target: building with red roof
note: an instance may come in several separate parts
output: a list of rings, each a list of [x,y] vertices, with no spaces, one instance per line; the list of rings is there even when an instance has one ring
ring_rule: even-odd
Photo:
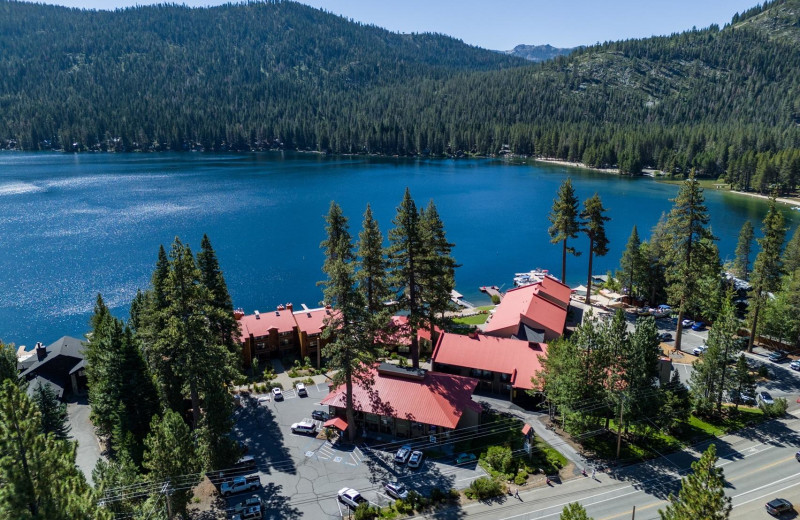
[[[536,372],[542,369],[540,356],[547,357],[547,344],[507,338],[502,338],[478,334],[467,336],[449,333],[445,333],[440,336],[432,358],[433,369],[443,372],[473,377],[479,380],[479,388],[490,392],[507,394],[512,399],[517,395],[517,391],[535,390],[532,379]]]
[[[570,288],[552,277],[547,276],[540,282],[530,285],[512,289],[506,292],[501,302],[495,309],[483,329],[485,334],[505,338],[513,338],[535,342],[546,342],[560,337],[563,333],[566,323],[570,299]]]
[[[240,342],[243,346],[243,359],[245,366],[249,365],[253,358],[283,357],[289,354],[296,353],[299,345],[296,322],[292,312],[292,304],[278,305],[275,311],[261,313],[257,309],[252,315],[246,315],[240,310],[235,311],[234,315],[240,326]]]
[[[321,337],[327,322],[333,312],[330,306],[320,308],[310,309],[303,304],[302,310],[293,312],[297,327],[300,350],[300,354],[303,358],[308,357],[315,360],[318,369],[321,365],[321,352],[323,347],[328,343],[329,339]]]
[[[356,426],[371,431],[387,433],[400,437],[416,437],[445,432],[459,428],[477,425],[480,419],[481,406],[471,399],[478,382],[474,378],[398,366],[386,363],[382,363],[371,368],[364,378],[367,384],[354,381],[353,396]],[[336,416],[346,420],[345,405],[345,385],[333,388],[321,404],[330,406]]]
[[[406,353],[410,352],[411,340],[410,329],[408,323],[408,316],[395,315],[391,317],[390,321],[383,335],[379,338],[381,343],[390,351],[396,350],[401,353]],[[431,331],[427,328],[422,328],[417,331],[418,344],[420,348],[420,352],[432,350]],[[436,334],[441,334],[442,329],[438,327],[434,327]]]

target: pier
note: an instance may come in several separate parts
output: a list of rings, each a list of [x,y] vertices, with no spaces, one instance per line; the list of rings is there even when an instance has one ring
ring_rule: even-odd
[[[451,290],[451,300],[458,305],[470,309],[475,308],[475,305],[463,299],[463,295],[455,290]]]
[[[481,286],[479,291],[486,293],[491,297],[496,295],[502,302],[503,295],[500,291],[499,286],[493,285],[495,286]]]

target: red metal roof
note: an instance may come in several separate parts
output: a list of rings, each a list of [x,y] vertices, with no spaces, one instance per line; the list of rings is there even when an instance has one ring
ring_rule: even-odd
[[[411,340],[408,327],[408,316],[392,316],[384,335],[381,339],[383,343],[390,345],[407,346],[411,346]],[[418,341],[424,339],[431,340],[430,330],[426,328],[422,328],[417,330],[417,335]],[[434,327],[437,332],[441,333],[440,327]]]
[[[242,317],[238,320],[241,326],[241,341],[243,342],[251,335],[255,337],[268,336],[270,329],[277,329],[277,333],[286,332],[290,332],[294,330],[296,322],[290,309],[281,309],[273,311],[261,312],[256,318],[256,314],[246,315]]]
[[[353,398],[355,410],[449,428],[456,428],[464,409],[468,408],[478,412],[482,411],[480,405],[472,400],[472,394],[478,383],[477,379],[433,372],[426,372],[423,379],[397,377],[378,372],[377,368],[373,367],[363,376],[370,384],[363,385],[354,380]],[[332,391],[320,404],[345,408],[345,386],[341,385]]]
[[[542,283],[517,288],[507,291],[502,301],[497,307],[485,326],[485,332],[490,333],[510,328],[514,328],[522,321],[526,321],[529,325],[547,328],[558,334],[562,332],[566,323],[567,311],[566,304],[563,306],[553,301],[553,299],[559,302],[562,295],[561,284],[553,280],[554,293],[547,293]],[[569,288],[566,288],[567,303],[569,299]],[[546,277],[546,281],[551,279]]]
[[[323,424],[323,427],[333,427],[338,429],[342,432],[346,430],[348,426],[347,422],[343,419],[338,417],[333,417],[335,418],[330,419]]]
[[[326,319],[331,315],[332,310],[328,308],[317,308],[315,309],[311,309],[293,312],[298,327],[300,331],[304,331],[308,334],[320,334],[324,328]]]
[[[529,390],[534,388],[531,378],[542,369],[539,355],[547,356],[547,344],[541,343],[532,343],[525,341],[507,338],[501,338],[479,334],[474,338],[467,336],[449,333],[444,333],[440,337],[433,355],[433,362],[455,366],[471,368],[506,374],[510,374],[512,387]]]
[[[527,435],[530,431],[532,427],[531,426],[531,425],[526,423],[523,427],[522,429],[522,433],[523,435]]]

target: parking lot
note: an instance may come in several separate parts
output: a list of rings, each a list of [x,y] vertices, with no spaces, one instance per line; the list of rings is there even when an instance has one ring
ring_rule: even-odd
[[[384,493],[383,483],[389,481],[404,482],[407,488],[422,491],[435,487],[442,489],[467,487],[471,481],[485,473],[474,462],[457,467],[452,459],[439,462],[425,460],[421,468],[413,469],[392,463],[394,444],[388,444],[392,439],[384,437],[378,443],[374,437],[371,444],[379,444],[378,448],[368,449],[359,440],[354,444],[331,445],[328,441],[310,435],[292,434],[291,424],[311,418],[311,411],[328,409],[318,404],[329,391],[326,384],[307,387],[308,397],[298,397],[294,390],[283,391],[283,400],[274,401],[270,395],[246,395],[241,399],[242,405],[236,412],[234,433],[239,440],[248,446],[248,454],[254,456],[264,489],[261,494],[265,504],[265,518],[337,518],[347,514],[347,508],[336,499],[338,490],[347,487],[356,489],[368,500],[377,505],[387,505],[391,499]],[[229,507],[250,495],[244,494],[228,499]]]

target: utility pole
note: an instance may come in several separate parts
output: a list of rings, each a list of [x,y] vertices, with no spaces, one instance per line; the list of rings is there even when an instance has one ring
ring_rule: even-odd
[[[636,507],[634,504],[633,508],[631,520],[635,520],[635,513]]]
[[[170,488],[169,481],[167,481],[162,488],[161,492],[165,497],[165,501],[167,509],[167,518],[171,520],[173,516],[172,514],[170,498],[171,492]]]

